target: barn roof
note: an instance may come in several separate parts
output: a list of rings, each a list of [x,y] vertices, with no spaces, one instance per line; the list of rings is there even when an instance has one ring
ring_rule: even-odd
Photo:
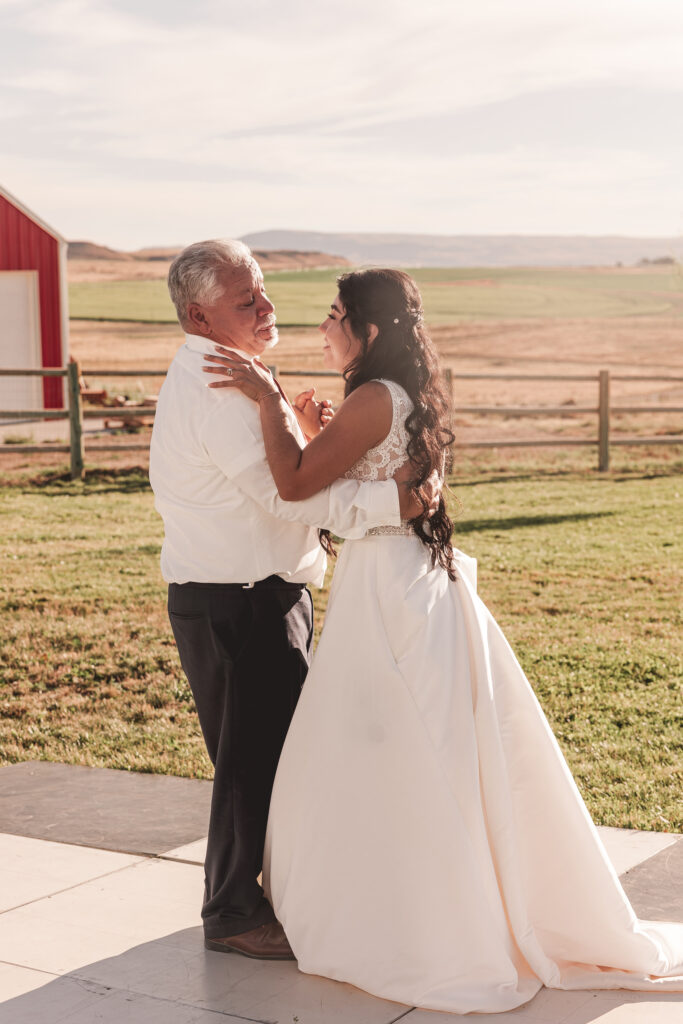
[[[4,198],[38,226],[49,234],[62,244],[66,245],[67,241],[64,237],[28,208],[20,201],[9,192],[0,184],[0,197]]]

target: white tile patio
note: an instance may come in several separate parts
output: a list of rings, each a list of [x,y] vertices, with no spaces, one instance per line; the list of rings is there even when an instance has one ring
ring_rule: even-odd
[[[0,838],[0,913],[129,866],[139,861],[140,857],[106,851],[45,841],[39,841],[21,836],[2,834]]]
[[[203,840],[164,853],[162,857],[137,857],[23,837],[0,834],[0,1024],[228,1024],[245,1020],[278,1024],[393,1024],[400,1019],[407,1024],[451,1024],[458,1016],[425,1011],[374,998],[350,986],[299,973],[294,963],[271,963],[204,951],[199,916],[203,876]],[[560,992],[543,990],[529,1004],[509,1013],[469,1017],[478,1024],[683,1024],[683,994],[643,994],[627,992]],[[666,848],[680,837],[600,829],[617,871],[628,870]]]

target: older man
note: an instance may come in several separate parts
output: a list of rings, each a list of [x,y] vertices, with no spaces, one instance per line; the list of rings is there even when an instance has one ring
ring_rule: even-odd
[[[258,884],[270,795],[278,758],[308,667],[312,630],[312,600],[305,584],[322,585],[326,563],[317,528],[329,528],[342,537],[361,537],[370,527],[399,524],[402,514],[416,515],[418,510],[393,482],[367,483],[340,481],[304,502],[281,501],[266,462],[258,407],[237,391],[207,390],[202,357],[218,343],[255,359],[277,342],[274,307],[266,295],[261,271],[247,247],[238,242],[215,240],[190,245],[176,259],[169,270],[169,289],[187,340],[175,356],[160,394],[151,445],[150,478],[166,533],[161,556],[162,573],[169,586],[169,615],[184,670],[193,692],[206,745],[215,770],[205,870],[205,892],[202,912],[206,948],[266,959],[291,959],[288,942]],[[292,429],[300,430],[293,410]]]

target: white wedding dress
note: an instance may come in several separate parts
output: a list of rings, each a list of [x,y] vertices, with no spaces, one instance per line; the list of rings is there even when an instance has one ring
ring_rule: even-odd
[[[379,530],[360,540],[345,541],[335,572],[323,632],[283,749],[272,796],[264,871],[265,887],[303,971],[351,983],[374,995],[412,1005],[461,1013],[506,1011],[528,1001],[544,985],[557,988],[683,989],[683,925],[639,921],[630,906],[538,702],[509,645],[476,593],[475,561],[456,551],[456,583],[440,568],[430,568],[428,551],[412,533]],[[391,433],[346,475],[364,479],[390,478],[405,459],[410,400],[401,386],[385,381],[394,403]]]

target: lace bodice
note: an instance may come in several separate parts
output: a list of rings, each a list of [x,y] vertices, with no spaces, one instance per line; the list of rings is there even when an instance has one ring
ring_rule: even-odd
[[[391,393],[393,411],[391,427],[385,439],[376,446],[370,449],[345,473],[345,477],[364,481],[383,480],[391,479],[396,472],[407,460],[407,446],[410,438],[404,422],[413,408],[413,404],[404,388],[392,380],[379,379]]]

